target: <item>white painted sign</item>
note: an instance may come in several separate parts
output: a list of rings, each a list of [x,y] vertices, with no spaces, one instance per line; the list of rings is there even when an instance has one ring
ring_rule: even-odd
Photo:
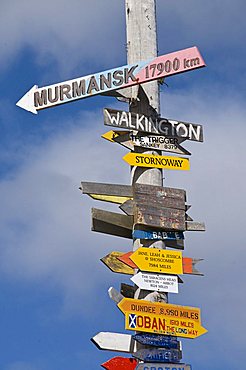
[[[178,293],[178,277],[173,275],[168,275],[151,273],[139,272],[130,279],[141,289],[149,290],[154,291],[158,291],[172,293]]]
[[[100,332],[97,334],[92,338],[91,339],[94,344],[99,348],[103,350],[107,350],[120,352],[124,352],[131,353],[136,352],[136,343],[132,336],[128,334],[115,333],[109,332]]]

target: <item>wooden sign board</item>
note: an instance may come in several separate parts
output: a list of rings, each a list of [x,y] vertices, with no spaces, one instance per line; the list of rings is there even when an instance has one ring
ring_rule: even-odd
[[[178,363],[180,364],[170,363],[165,364],[161,363],[139,363],[136,368],[136,370],[191,370],[191,365],[184,364]]]
[[[195,338],[207,332],[207,330],[201,326],[200,308],[198,308],[151,302],[127,298],[125,298],[117,305],[125,315],[125,329],[159,334],[170,335],[187,338]]]
[[[138,333],[133,336],[133,337],[136,341],[143,345],[169,349],[171,348],[178,349],[182,349],[181,342],[178,341],[176,337],[169,336],[165,335],[146,333]]]
[[[129,216],[94,208],[92,208],[92,231],[99,232],[131,239],[132,237],[133,217]]]
[[[116,68],[102,72],[85,76],[39,88],[35,84],[16,104],[17,106],[36,114],[39,110],[85,98],[136,85],[191,70],[204,67],[205,63],[196,47],[186,49],[182,50],[150,59],[150,60],[137,63]]]
[[[131,198],[133,197],[133,193],[132,186],[128,185],[100,183],[94,182],[81,182],[81,186],[80,189],[84,195],[85,194],[92,195],[90,194],[98,195],[113,196]]]
[[[104,109],[104,124],[108,126],[131,130],[165,136],[165,137],[170,138],[179,138],[192,141],[203,142],[203,129],[202,125],[184,122],[171,119],[161,118],[157,116],[153,117],[147,116],[143,114],[116,110],[110,109],[106,108],[108,109]]]
[[[159,168],[177,170],[190,170],[189,159],[180,157],[176,157],[166,156],[147,154],[143,154],[131,152],[128,152],[123,158],[123,160],[129,164],[131,166],[145,167],[152,168]]]
[[[149,227],[158,228],[173,231],[184,231],[186,228],[185,220],[186,216],[185,211],[177,209],[167,208],[163,208],[165,207],[159,208],[140,204],[136,204],[134,211],[134,225],[145,225]]]
[[[131,132],[117,131],[110,131],[100,136],[103,138],[111,142],[120,144],[130,150],[134,151],[134,146],[150,149],[155,149],[172,153],[184,155],[189,155],[192,154],[179,144],[185,140],[185,139],[174,137],[169,137],[158,135],[148,135],[145,133],[139,133],[135,135]]]
[[[141,289],[153,291],[165,292],[170,293],[178,293],[178,278],[177,276],[167,275],[152,273],[143,272],[139,272],[130,278],[134,284],[135,284]]]
[[[135,370],[136,367],[138,363],[136,359],[132,358],[127,358],[118,356],[113,358],[100,365],[107,370]]]
[[[175,363],[179,363],[182,358],[182,351],[178,349],[173,349],[153,348],[149,348],[147,349],[141,349],[137,351],[133,354],[133,356],[142,361],[147,362],[153,362],[168,363],[172,362]]]
[[[182,189],[150,185],[135,183],[133,186],[133,198],[135,203],[140,204],[145,204],[149,206],[150,202],[153,207],[159,207],[174,208],[184,210],[186,210],[186,204],[185,206],[186,196],[186,191]]]

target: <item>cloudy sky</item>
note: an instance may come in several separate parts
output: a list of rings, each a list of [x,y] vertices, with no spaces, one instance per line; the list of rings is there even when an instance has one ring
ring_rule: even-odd
[[[90,208],[118,209],[82,196],[79,190],[80,181],[91,181],[130,184],[129,166],[121,158],[127,153],[124,148],[105,141],[99,137],[108,129],[103,126],[103,107],[127,110],[127,105],[112,98],[99,96],[41,111],[36,116],[14,105],[34,84],[42,86],[109,69],[126,64],[125,12],[123,0],[69,0],[41,0],[0,0],[0,82],[1,86],[0,107],[0,199],[1,203],[0,224],[1,228],[0,239],[0,328],[0,370],[77,370],[85,368],[100,369],[100,364],[118,354],[99,351],[89,340],[99,331],[124,332],[124,317],[107,295],[107,289],[112,286],[119,290],[121,282],[130,283],[129,277],[112,273],[100,262],[101,258],[112,250],[127,251],[131,249],[130,240],[90,232]],[[197,45],[207,64],[206,68],[168,78],[167,85],[161,87],[161,112],[164,117],[203,124],[205,143],[184,143],[185,147],[192,152],[190,171],[165,171],[165,185],[186,189],[189,203],[192,207],[189,214],[197,221],[206,221],[206,233],[189,233],[186,238],[185,256],[204,259],[199,266],[205,277],[185,276],[179,294],[170,294],[170,303],[201,307],[203,325],[209,332],[198,339],[183,340],[184,361],[193,365],[194,370],[243,368],[245,347],[244,331],[246,327],[244,308],[246,303],[245,290],[245,237],[246,203],[244,194],[246,174],[244,145],[246,133],[245,13],[246,7],[244,0],[215,0],[211,1],[191,0],[157,0],[158,44],[159,55]]]

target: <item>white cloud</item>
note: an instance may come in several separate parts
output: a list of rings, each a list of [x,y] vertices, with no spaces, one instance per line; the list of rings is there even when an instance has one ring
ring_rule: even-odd
[[[101,65],[103,60],[106,63],[117,61],[121,50],[124,50],[124,40],[125,34],[120,33],[124,19],[124,7],[123,3],[107,0],[102,1],[98,0],[93,0],[89,2],[85,0],[81,1],[76,0],[68,1],[62,0],[44,1],[32,3],[30,0],[23,0],[20,5],[18,0],[10,1],[1,1],[0,26],[0,32],[2,36],[0,55],[1,65],[8,65],[25,47],[30,48],[36,53],[36,62],[44,66],[54,62],[60,69],[64,73],[69,72],[80,64],[86,65],[91,64],[93,59],[95,67]]]

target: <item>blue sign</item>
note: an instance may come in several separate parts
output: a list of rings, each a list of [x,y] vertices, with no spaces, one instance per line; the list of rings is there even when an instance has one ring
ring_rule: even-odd
[[[146,349],[141,349],[136,352],[133,353],[133,356],[145,362],[169,363],[171,362],[175,363],[179,363],[182,357],[182,353],[183,352],[178,349],[165,349],[153,348],[150,348]]]
[[[179,349],[180,347],[180,342],[178,341],[176,337],[172,336],[162,335],[147,333],[138,333],[133,336],[133,339],[140,343],[140,344],[152,346],[156,347],[160,347],[170,349]]]
[[[184,233],[182,232],[174,232],[154,231],[148,231],[138,230],[134,230],[132,236],[133,234],[133,238],[138,239],[142,239],[161,240],[183,240],[184,238]]]

